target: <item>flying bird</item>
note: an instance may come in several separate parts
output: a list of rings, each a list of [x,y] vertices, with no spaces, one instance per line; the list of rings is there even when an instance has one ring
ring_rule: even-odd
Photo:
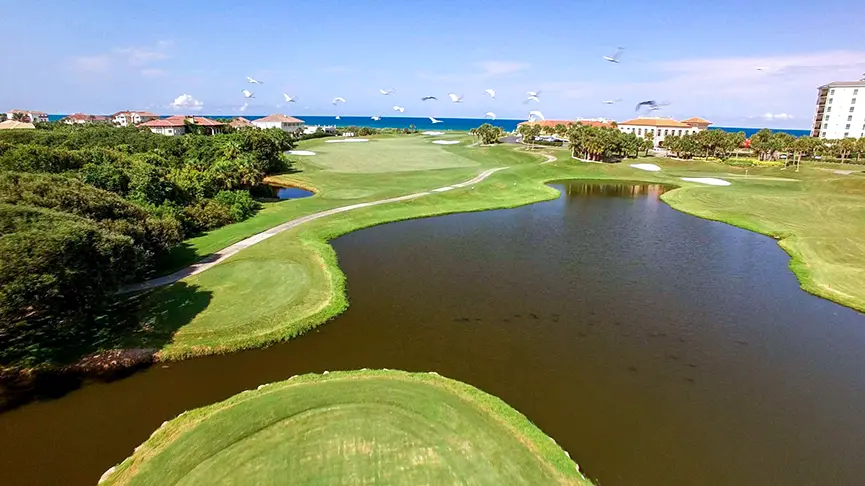
[[[440,120],[439,120],[433,117],[428,117],[431,122],[431,123],[435,124],[437,123],[441,123],[444,121]]]
[[[392,110],[402,113],[405,111],[405,108],[400,106],[394,105]]]
[[[761,66],[757,66],[754,68],[758,71],[765,71],[769,69],[766,67]]]
[[[538,97],[535,95],[529,95],[525,101],[523,102],[526,104],[530,102],[531,101],[539,102],[540,101]]]
[[[248,103],[244,103],[239,109],[240,112],[245,112],[248,106]]]
[[[619,63],[619,58],[621,54],[624,49],[623,47],[618,47],[616,52],[611,56],[604,56],[603,59],[609,62],[615,63]]]
[[[529,121],[544,120],[545,120],[545,118],[543,114],[539,111],[535,110],[529,112]]]
[[[341,97],[337,97],[332,100],[332,104],[335,106],[340,102],[344,103],[347,101],[343,98]]]
[[[496,114],[492,112],[487,112],[486,114],[485,112],[485,117],[490,118],[493,120],[497,119],[496,118]]]
[[[421,98],[422,101],[435,100],[437,100],[438,99],[434,96],[425,96]]]
[[[491,98],[495,98],[496,97],[496,93],[495,90],[491,89],[486,89],[484,92],[490,96]]]
[[[605,104],[611,105],[622,101],[622,99],[621,98],[617,98],[613,100],[608,100],[602,102]]]
[[[461,103],[463,98],[463,95],[459,95],[459,96],[454,93],[449,93],[448,95],[451,101],[457,103]]]
[[[241,91],[245,98],[249,99],[250,98],[254,98],[254,93],[251,92],[247,90],[243,90]]]
[[[257,84],[262,84],[264,83],[250,77],[248,75],[246,78],[248,83]]]
[[[383,95],[390,95],[394,93],[395,93],[395,89],[392,88],[388,90],[379,89],[380,93]]]
[[[526,94],[527,96],[532,97],[537,97],[540,95],[541,91],[536,91],[538,92],[532,91],[527,91]]]
[[[296,97],[292,97],[287,94],[283,93],[283,95],[285,99],[285,101],[289,103],[296,102]]]
[[[670,103],[659,103],[654,100],[646,100],[648,101],[643,101],[637,104],[635,111],[639,112],[642,107],[647,106],[649,107],[649,111],[655,111],[660,109],[664,106],[668,106]]]

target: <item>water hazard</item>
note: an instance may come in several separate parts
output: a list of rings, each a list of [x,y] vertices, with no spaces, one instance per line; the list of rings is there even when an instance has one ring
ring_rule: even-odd
[[[298,199],[312,196],[315,193],[301,188],[293,187],[269,186],[265,186],[269,197],[281,200]]]
[[[37,403],[0,415],[0,476],[5,484],[93,484],[103,471],[125,457],[159,425],[184,410],[218,401],[245,389],[305,372],[381,367],[438,372],[482,388],[516,407],[556,440],[602,485],[859,484],[865,475],[865,399],[865,316],[802,292],[787,266],[789,259],[770,238],[676,212],[657,199],[664,187],[647,185],[563,183],[556,185],[564,194],[557,200],[510,210],[455,215],[390,224],[352,233],[333,242],[348,278],[351,306],[345,314],[295,341],[266,349],[158,366],[116,382],[88,386],[56,400]]]

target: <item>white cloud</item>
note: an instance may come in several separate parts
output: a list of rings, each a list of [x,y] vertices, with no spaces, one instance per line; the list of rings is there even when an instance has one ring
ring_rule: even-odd
[[[158,69],[146,67],[170,58],[169,50],[172,45],[172,41],[160,41],[151,46],[122,47],[115,48],[108,52],[95,55],[73,57],[70,61],[70,66],[73,70],[84,73],[104,73],[123,67],[131,67],[142,68],[140,72],[145,76],[161,75],[165,72],[156,73]]]
[[[525,62],[511,61],[482,61],[475,63],[475,66],[482,70],[480,76],[486,78],[510,74],[530,69],[530,64]]]
[[[170,103],[170,107],[177,110],[199,111],[203,109],[204,103],[196,99],[192,95],[186,94],[182,94],[176,98]]]
[[[794,119],[794,116],[786,113],[779,113],[775,114],[771,113],[766,113],[758,117],[767,120],[789,120]]]

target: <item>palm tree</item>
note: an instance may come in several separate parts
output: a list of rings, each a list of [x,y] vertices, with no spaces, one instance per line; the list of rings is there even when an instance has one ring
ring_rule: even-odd
[[[13,113],[13,115],[12,119],[15,121],[24,122],[29,123],[31,120],[29,115],[25,113],[15,112],[17,113]]]

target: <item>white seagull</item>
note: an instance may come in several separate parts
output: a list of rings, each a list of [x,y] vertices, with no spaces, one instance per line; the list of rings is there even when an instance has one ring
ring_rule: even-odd
[[[490,118],[493,120],[497,119],[496,118],[496,114],[492,112],[487,112],[486,114],[485,112],[485,117]]]
[[[495,98],[496,97],[496,93],[495,90],[491,89],[486,89],[484,92],[490,96],[491,98]]]
[[[405,108],[400,106],[394,105],[392,110],[402,113],[405,111]]]
[[[257,84],[263,84],[263,83],[251,77],[247,76],[246,78],[248,83]]]
[[[244,103],[238,110],[241,112],[245,112],[248,106],[248,103]]]
[[[618,47],[616,52],[611,56],[603,56],[603,59],[609,62],[615,63],[619,63],[619,58],[621,54],[624,49],[623,47]]]
[[[444,123],[443,122],[442,120],[439,120],[433,117],[428,117],[432,124],[440,123]]]
[[[424,101],[432,100],[436,100],[438,99],[434,96],[425,96],[421,98],[423,102]]]
[[[380,89],[379,90],[382,95],[390,95],[394,93],[395,93],[395,89],[392,88],[388,90]]]
[[[459,96],[454,93],[449,93],[448,95],[451,101],[457,103],[461,103],[463,98],[463,95],[459,95]]]
[[[608,100],[602,102],[605,104],[611,105],[622,101],[622,99],[621,98],[617,98],[613,100]]]
[[[283,95],[285,99],[285,101],[289,103],[296,102],[296,97],[292,97],[287,94],[283,93]]]
[[[382,117],[382,115],[377,115],[379,116],[373,116],[370,118],[374,121],[380,121]]]
[[[243,90],[241,91],[245,98],[249,99],[250,98],[254,98],[254,93],[251,92],[247,90]]]
[[[543,114],[539,111],[535,110],[529,112],[529,121],[544,120],[545,120],[545,118]]]
[[[335,106],[340,102],[344,103],[347,101],[343,98],[341,97],[337,97],[332,100],[332,104]]]
[[[538,92],[532,91],[527,91],[526,94],[527,96],[532,97],[537,97],[540,95],[541,91],[536,91]]]
[[[335,118],[336,120],[340,120],[342,118],[338,115],[336,115]]]
[[[524,103],[528,103],[531,101],[539,102],[540,101],[538,97],[535,95],[529,95],[525,101],[524,102]]]

